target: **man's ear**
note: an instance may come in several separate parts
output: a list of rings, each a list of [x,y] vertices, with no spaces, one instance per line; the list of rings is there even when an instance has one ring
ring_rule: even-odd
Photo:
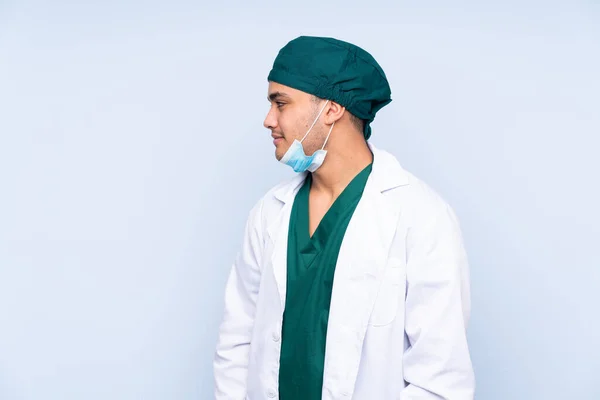
[[[335,102],[331,101],[328,106],[328,109],[325,114],[324,122],[329,125],[335,122],[337,123],[343,116],[345,114],[346,108]]]

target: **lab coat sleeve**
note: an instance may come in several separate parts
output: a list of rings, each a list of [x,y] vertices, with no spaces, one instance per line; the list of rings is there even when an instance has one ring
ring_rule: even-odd
[[[427,212],[426,222],[415,224],[407,239],[407,281],[405,331],[409,344],[404,356],[404,378],[407,383],[400,396],[400,400],[470,400],[474,399],[475,381],[467,340],[466,332],[470,313],[470,296],[468,262],[458,221],[452,209],[444,203]]]
[[[215,400],[242,400],[246,398],[246,386],[249,350],[254,321],[255,310],[261,274],[260,268],[263,245],[263,240],[261,218],[262,203],[258,203],[251,211],[246,223],[242,246],[230,270],[225,289],[223,318],[219,328],[218,338],[213,362],[215,390]]]

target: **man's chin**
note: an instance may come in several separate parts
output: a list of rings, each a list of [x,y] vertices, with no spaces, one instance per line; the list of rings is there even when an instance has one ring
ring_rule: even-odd
[[[275,149],[275,159],[276,157],[277,161],[281,161],[281,160],[284,156],[287,150],[287,148],[283,148],[283,146],[277,146]]]

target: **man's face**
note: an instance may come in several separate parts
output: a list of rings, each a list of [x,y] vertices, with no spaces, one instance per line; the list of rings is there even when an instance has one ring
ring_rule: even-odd
[[[312,95],[274,82],[269,82],[268,97],[271,107],[264,121],[264,126],[271,131],[274,140],[276,159],[280,160],[296,138],[300,141],[312,124],[325,102],[315,102]],[[323,122],[317,121],[311,131],[302,144],[307,155],[311,155],[323,145],[324,138],[323,134],[324,126]],[[323,110],[322,118],[327,110]]]

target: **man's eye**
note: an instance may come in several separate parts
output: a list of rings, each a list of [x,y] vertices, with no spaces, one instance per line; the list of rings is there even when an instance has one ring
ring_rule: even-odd
[[[277,107],[280,108],[284,106],[286,104],[281,102],[276,102]]]

